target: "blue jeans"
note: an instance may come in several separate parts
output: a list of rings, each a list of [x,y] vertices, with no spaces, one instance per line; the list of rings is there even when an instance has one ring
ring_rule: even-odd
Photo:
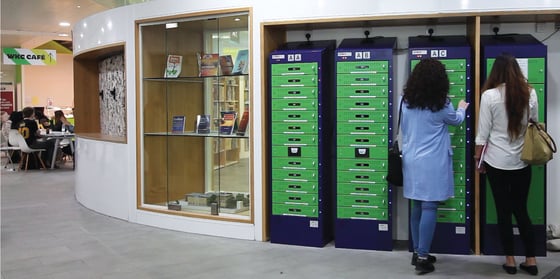
[[[412,206],[410,224],[414,251],[417,252],[419,257],[428,257],[436,224],[436,213],[439,202],[437,201],[428,201],[412,200]]]

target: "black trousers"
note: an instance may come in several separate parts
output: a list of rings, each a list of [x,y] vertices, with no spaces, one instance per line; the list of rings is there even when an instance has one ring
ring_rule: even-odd
[[[500,238],[505,256],[514,256],[514,239],[513,232],[512,215],[515,216],[518,225],[521,238],[524,245],[526,257],[535,257],[535,239],[533,226],[528,213],[527,204],[531,178],[531,165],[519,170],[503,170],[494,168],[485,163],[487,175],[491,188],[495,203],[497,215]]]
[[[36,141],[31,147],[30,145],[31,148],[40,149],[46,149],[46,152],[42,152],[42,154],[41,158],[48,168],[49,167],[50,167],[52,157],[54,152],[55,144],[55,139],[50,139],[48,140],[44,140]]]

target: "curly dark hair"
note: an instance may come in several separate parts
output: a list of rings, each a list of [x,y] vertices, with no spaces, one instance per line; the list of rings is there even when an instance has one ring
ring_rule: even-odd
[[[501,55],[497,56],[494,63],[491,71],[481,91],[482,92],[492,88],[496,88],[505,82],[505,103],[508,120],[508,134],[512,140],[519,137],[523,128],[521,123],[523,118],[526,117],[524,112],[527,110],[530,97],[530,86],[525,78],[515,57],[507,53],[502,53]]]
[[[413,108],[428,109],[434,112],[441,110],[449,101],[448,97],[449,87],[449,80],[444,65],[436,59],[430,58],[422,59],[415,67],[408,79],[404,89],[404,99],[407,103],[409,108]]]

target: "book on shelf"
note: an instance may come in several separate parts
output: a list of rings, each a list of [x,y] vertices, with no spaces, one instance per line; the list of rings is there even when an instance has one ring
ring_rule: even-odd
[[[222,134],[227,135],[231,135],[234,133],[236,124],[237,116],[237,112],[233,111],[222,111],[221,114],[221,119],[219,129],[219,133]]]
[[[197,115],[196,122],[196,126],[195,124],[196,129],[196,133],[201,134],[206,134],[210,133],[210,123],[211,125],[210,119],[210,115],[204,114],[202,115]]]
[[[233,66],[234,66],[233,62],[232,57],[231,55],[223,55],[219,57],[220,61],[220,66],[221,74],[224,75],[231,75],[233,71]]]
[[[184,131],[185,120],[185,116],[181,115],[182,116],[173,116],[172,121],[172,133],[183,133]]]
[[[181,72],[182,64],[182,56],[178,55],[168,55],[166,68],[164,72],[164,78],[177,78]]]
[[[245,135],[248,127],[249,121],[249,111],[247,110],[245,110],[242,115],[240,120],[238,129],[237,130],[236,135],[243,136]]]
[[[202,77],[212,76],[216,76],[218,75],[219,65],[219,54],[213,53],[198,53],[197,56],[198,56],[199,76]]]
[[[233,69],[233,74],[247,74],[248,72],[248,66],[249,58],[248,51],[249,50],[245,49],[243,50],[239,50],[236,57],[235,63]]]

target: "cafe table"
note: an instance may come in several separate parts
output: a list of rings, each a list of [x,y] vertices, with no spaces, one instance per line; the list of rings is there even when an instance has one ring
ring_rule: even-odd
[[[55,139],[54,149],[52,157],[51,165],[51,169],[54,169],[57,156],[57,153],[59,149],[61,141],[64,139],[68,139],[71,141],[76,137],[74,133],[55,131],[49,131],[51,132],[45,135],[47,139]],[[70,147],[73,154],[74,154],[74,143],[70,142]]]

